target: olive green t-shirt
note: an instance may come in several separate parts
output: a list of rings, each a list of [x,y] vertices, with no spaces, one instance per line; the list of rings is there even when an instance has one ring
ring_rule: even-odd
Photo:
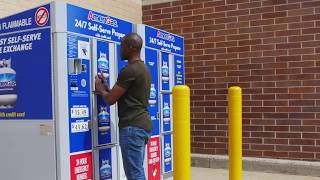
[[[118,101],[119,128],[123,128],[129,126],[133,126],[138,127],[144,129],[150,133],[152,129],[152,124],[150,116],[148,110],[148,99],[150,90],[151,76],[150,72],[147,66],[141,61],[136,61],[122,69],[118,77],[116,84],[121,87],[126,89],[125,93]]]

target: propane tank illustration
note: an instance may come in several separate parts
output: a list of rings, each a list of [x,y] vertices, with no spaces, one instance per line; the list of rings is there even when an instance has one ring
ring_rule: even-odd
[[[107,54],[102,52],[100,52],[100,56],[97,63],[98,63],[98,72],[99,72],[106,78],[110,77],[109,76],[109,62],[106,57],[107,57]]]
[[[103,123],[104,125],[105,126],[100,126],[99,129],[101,131],[108,131],[110,128],[110,115],[107,111],[107,108],[102,106],[100,108],[100,114],[99,112],[98,117],[99,123]]]
[[[149,101],[148,101],[150,105],[155,105],[156,103],[156,91],[155,86],[152,82],[150,89],[150,94]]]
[[[164,119],[162,120],[166,121],[170,121],[170,110],[169,103],[167,102],[164,103],[163,112],[163,117]]]
[[[0,108],[12,108],[15,106],[17,99],[18,95],[17,94],[16,74],[15,69],[14,71],[11,67],[11,59],[2,59],[4,60],[0,60]]]
[[[163,62],[163,64],[161,68],[162,76],[162,80],[165,81],[169,81],[169,68],[167,62]]]
[[[111,179],[112,177],[112,169],[109,163],[109,160],[103,160],[102,163],[102,165],[100,169],[101,177],[104,179]]]

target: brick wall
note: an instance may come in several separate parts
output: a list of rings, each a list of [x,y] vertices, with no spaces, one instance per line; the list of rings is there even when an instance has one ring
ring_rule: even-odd
[[[227,154],[227,88],[233,85],[240,85],[243,89],[243,156],[267,157],[289,159],[320,160],[320,0],[190,0],[184,0],[143,6],[143,22],[181,35],[185,37],[185,50],[186,82],[192,89],[191,103],[192,119],[192,153]]]
[[[116,0],[118,1],[112,0],[89,0],[91,1],[83,0],[65,0],[66,2],[70,2],[76,5],[101,12],[109,15],[128,20],[134,23],[141,23],[141,15],[142,17],[141,4],[142,4],[141,0]],[[11,15],[24,10],[29,9],[52,1],[54,0],[0,0],[0,18],[6,16]]]

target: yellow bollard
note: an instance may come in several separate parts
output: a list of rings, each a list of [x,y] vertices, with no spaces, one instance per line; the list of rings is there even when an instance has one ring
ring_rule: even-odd
[[[242,94],[241,89],[242,88],[234,86],[236,87],[230,87],[228,93],[228,108],[229,134],[229,180],[242,180]]]
[[[190,180],[191,176],[191,158],[190,135],[190,90],[188,86],[179,85],[173,88],[173,153],[174,151],[173,162],[174,166],[173,171],[174,180]]]

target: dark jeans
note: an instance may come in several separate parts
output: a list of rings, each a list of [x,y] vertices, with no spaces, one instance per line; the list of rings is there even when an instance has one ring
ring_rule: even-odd
[[[122,153],[123,163],[123,165],[127,179],[130,180],[146,180],[143,164],[144,162],[145,151],[145,147],[147,143],[150,136],[145,130],[137,127],[129,126],[130,127],[121,128],[119,131],[119,140]]]

